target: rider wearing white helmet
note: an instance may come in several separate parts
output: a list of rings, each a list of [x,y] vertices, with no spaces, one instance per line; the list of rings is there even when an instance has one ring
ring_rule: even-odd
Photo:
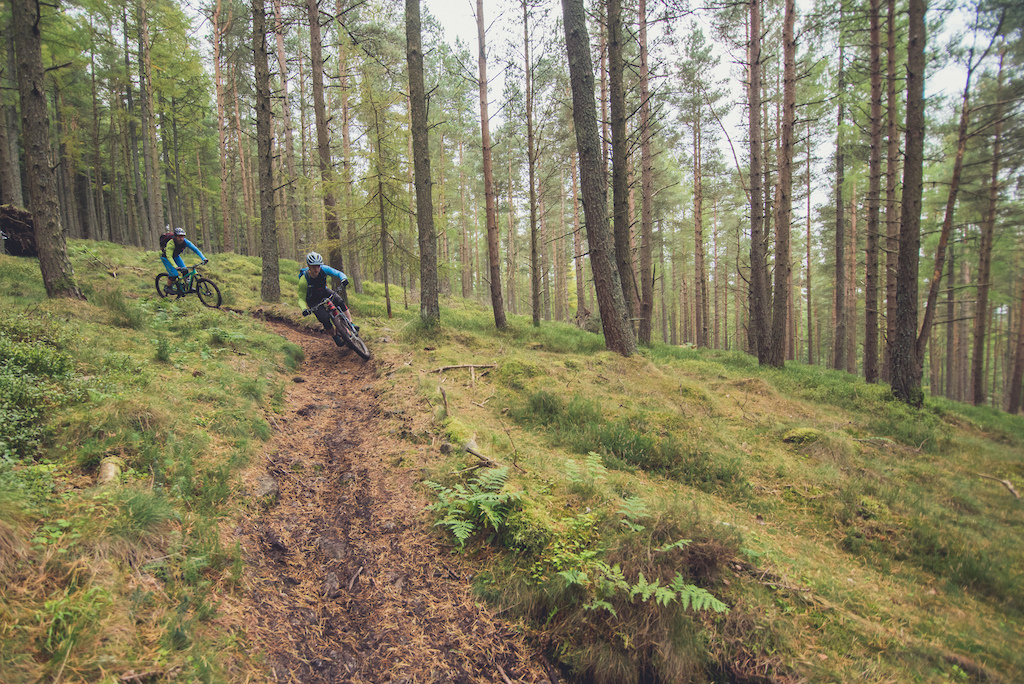
[[[322,256],[316,252],[310,252],[306,258],[307,267],[301,269],[299,276],[299,292],[300,300],[304,300],[306,307],[312,309],[326,332],[332,334],[337,345],[342,347],[345,343],[338,332],[333,330],[333,325],[328,314],[321,308],[312,308],[329,297],[351,322],[351,314],[343,295],[344,289],[348,284],[347,276],[343,272],[325,264]],[[342,295],[334,291],[327,286],[327,276],[338,278],[342,285]],[[355,329],[359,331],[359,326],[354,325]]]
[[[182,252],[186,249],[190,250],[200,258],[203,264],[209,263],[207,258],[203,254],[186,236],[186,230],[177,226],[174,230],[160,235],[159,240],[161,251],[161,258],[169,277],[169,281],[165,288],[166,294],[172,294],[176,291],[178,272],[174,265],[185,269],[185,264],[181,257]],[[168,243],[173,241],[172,257],[174,264],[167,258],[166,251]],[[183,294],[179,292],[179,297]]]

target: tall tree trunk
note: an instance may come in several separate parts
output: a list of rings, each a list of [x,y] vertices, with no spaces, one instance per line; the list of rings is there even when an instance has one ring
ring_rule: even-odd
[[[22,119],[22,131],[28,176],[30,208],[33,216],[35,238],[39,257],[41,274],[48,297],[84,298],[76,283],[73,269],[67,254],[65,236],[60,224],[52,167],[50,163],[49,118],[46,100],[42,56],[40,4],[34,0],[15,0],[12,4],[14,26],[17,46],[17,69]]]
[[[1003,80],[1003,61],[1005,54],[1005,47],[1000,56],[1000,65],[995,96],[996,103],[992,166],[989,190],[989,204],[987,213],[981,225],[981,240],[979,250],[978,301],[974,324],[974,338],[972,374],[973,378],[973,404],[978,405],[983,403],[985,396],[982,358],[986,339],[985,312],[987,308],[990,288],[991,256],[999,193],[999,172],[1001,149],[1002,116],[1001,103]]]
[[[843,196],[843,187],[845,180],[845,157],[842,128],[845,117],[845,47],[841,31],[840,34],[838,89],[837,139],[836,146],[836,197],[835,206],[836,220],[835,243],[835,325],[833,339],[832,369],[845,369],[847,353],[847,316],[845,292],[847,287],[846,266],[846,253],[845,208]]]
[[[486,72],[486,50],[483,0],[476,0],[476,12],[479,54],[478,58],[480,110],[486,214],[491,301],[496,328],[503,331],[507,326],[501,287],[498,226],[489,123],[488,104],[488,82]]]
[[[427,111],[423,72],[423,56],[421,45],[420,0],[406,0],[405,7],[410,113],[415,179],[418,236],[420,257],[420,317],[424,322],[435,323],[440,321],[437,267],[437,246],[434,225],[429,143],[427,132]]]
[[[900,153],[899,146],[899,134],[898,105],[896,93],[896,0],[888,0],[887,37],[887,157],[886,184],[886,328],[882,377],[887,382],[891,381],[891,345],[896,333],[896,299],[897,267],[899,240],[899,202],[898,198]]]
[[[811,161],[812,156],[811,145],[811,122],[807,120],[807,163],[807,213],[806,236],[806,266],[807,322],[807,365],[814,365],[814,345],[812,339],[813,326],[812,283],[812,270],[811,251],[812,241],[811,226],[812,222]]]
[[[531,299],[532,319],[534,327],[540,327],[541,287],[540,258],[538,240],[538,226],[536,180],[536,166],[535,141],[533,119],[533,90],[532,67],[530,55],[529,9],[527,0],[521,0],[523,21],[524,41],[524,58],[527,136],[527,152],[530,216]]]
[[[626,114],[624,80],[625,63],[623,58],[622,33],[622,13],[621,0],[607,0],[607,13],[609,92],[611,122],[613,218],[615,253],[627,314],[631,327],[637,314],[637,297],[630,239],[630,217],[628,209],[628,156],[626,130]]]
[[[652,270],[654,174],[651,140],[652,133],[650,103],[646,0],[639,0],[638,16],[639,20],[640,79],[639,87],[640,107],[641,167],[641,213],[640,230],[641,234],[639,262],[640,294],[640,305],[638,333],[639,341],[643,344],[650,345],[653,324],[654,296],[654,278]]]
[[[579,206],[579,197],[577,171],[578,157],[577,153],[572,153],[570,157],[572,197],[574,248],[574,262],[577,296],[577,324],[583,323],[588,312],[585,304],[586,284],[583,263],[584,259],[581,230]]]
[[[750,184],[751,230],[749,295],[750,319],[748,334],[749,346],[756,353],[760,364],[767,364],[770,358],[770,338],[767,269],[764,238],[764,224],[761,101],[761,0],[749,0],[748,91],[748,103],[750,143]]]
[[[165,225],[163,218],[161,194],[157,183],[157,155],[155,129],[155,120],[149,26],[146,0],[139,0],[138,11],[139,20],[138,24],[140,83],[140,118],[143,131],[143,148],[145,183],[147,194],[149,233],[145,239],[145,244],[155,249],[158,236]]]
[[[516,242],[516,232],[515,225],[516,219],[514,197],[514,181],[512,155],[508,157],[508,216],[506,236],[506,292],[511,313],[515,315],[519,314],[516,281],[518,253]]]
[[[0,110],[0,115],[4,116],[3,124],[8,131],[7,149],[8,168],[6,172],[10,174],[10,184],[4,187],[4,197],[5,201],[19,207],[25,206],[22,184],[20,154],[20,150],[18,138],[19,128],[16,107],[5,107]],[[13,22],[10,30],[6,31],[5,41],[7,46],[7,57],[6,70],[14,91],[18,90],[18,77],[14,45],[13,28]],[[0,96],[0,101],[6,99]]]
[[[849,241],[846,251],[847,264],[846,269],[846,289],[845,296],[846,300],[847,324],[846,360],[845,369],[852,375],[857,374],[857,356],[856,352],[857,324],[857,299],[856,295],[857,263],[856,257],[858,240],[857,235],[857,200],[856,181],[851,187]]]
[[[172,126],[167,126],[166,115],[162,107],[159,115],[161,132],[161,144],[163,159],[163,165],[167,197],[168,213],[171,227],[181,226],[182,222],[178,206],[177,187],[173,172],[173,167],[170,156],[171,140],[170,130]],[[160,99],[161,105],[165,104],[161,93]],[[174,115],[172,111],[172,119]]]
[[[784,64],[783,89],[783,105],[779,157],[778,204],[776,216],[775,279],[773,301],[771,352],[769,356],[770,365],[781,368],[785,364],[789,323],[791,269],[790,225],[792,213],[792,189],[793,137],[795,117],[796,52],[794,31],[796,18],[795,0],[785,0],[783,40]]]
[[[461,229],[460,252],[461,276],[461,293],[463,298],[469,298],[472,292],[472,260],[469,242],[469,229],[468,212],[466,202],[466,184],[464,160],[464,141],[460,139],[459,144],[460,192],[460,215]]]
[[[323,186],[323,206],[325,218],[326,237],[330,244],[330,265],[339,270],[343,270],[343,261],[341,249],[341,238],[333,189],[333,171],[324,90],[324,82],[321,33],[318,0],[305,0],[310,28],[310,61],[319,166],[321,179]]]
[[[594,80],[586,18],[582,0],[562,0],[566,46],[569,63],[573,105],[573,117],[580,163],[582,192],[590,255],[598,302],[607,348],[624,356],[631,356],[636,350],[636,340],[631,326],[618,272],[614,263],[614,241],[607,228],[607,194],[601,159],[594,96]]]
[[[871,95],[870,118],[869,183],[867,199],[868,211],[866,231],[865,309],[864,358],[863,362],[865,379],[869,383],[877,383],[879,374],[878,361],[878,283],[880,220],[881,158],[882,138],[882,87],[881,62],[880,0],[870,0],[869,14],[870,26],[870,73]]]
[[[298,191],[294,184],[298,178],[296,173],[291,106],[288,87],[288,72],[284,41],[284,29],[281,10],[281,0],[274,0],[276,51],[281,84],[282,123],[284,131],[284,160],[288,183],[284,185],[284,195],[292,226],[292,239],[297,253],[290,256],[300,256],[297,252],[299,244],[300,217],[298,201]],[[346,90],[344,82],[341,87]],[[351,278],[353,274],[347,273]]]
[[[1009,392],[1006,410],[1014,415],[1020,412],[1022,404],[1022,394],[1024,394],[1024,278],[1022,278],[1022,288],[1020,297],[1021,305],[1018,315],[1018,329],[1013,360],[1013,368],[1009,383]]]
[[[265,0],[252,0],[254,66],[255,70],[257,147],[259,185],[262,266],[261,283],[261,300],[265,302],[278,302],[280,297],[279,259],[276,220],[274,206],[273,149],[273,131],[268,53]]]
[[[705,251],[703,237],[703,196],[702,187],[700,106],[693,120],[693,164],[694,186],[694,290],[696,347],[701,348],[708,348],[708,323],[705,313],[707,309],[707,279],[705,263]]]
[[[892,350],[892,389],[897,398],[914,406],[920,406],[923,402],[917,340],[918,300],[918,274],[920,239],[920,223],[923,191],[924,105],[925,52],[926,32],[925,18],[926,8],[925,0],[909,0],[906,131],[903,195],[900,225],[899,254],[897,268],[897,328]]]
[[[220,51],[223,38],[230,29],[232,20],[230,9],[226,20],[221,21],[222,0],[217,0],[212,22],[214,35],[213,46],[214,57],[213,61],[215,81],[221,183],[220,204],[221,238],[224,252],[233,252],[235,248],[228,202],[230,193],[226,189],[230,188],[229,181],[227,139],[227,114],[225,100],[225,88],[221,65]]]

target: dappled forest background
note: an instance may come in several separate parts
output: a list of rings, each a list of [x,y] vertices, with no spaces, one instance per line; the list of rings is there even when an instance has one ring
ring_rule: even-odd
[[[751,265],[763,259],[784,324],[784,357],[888,381],[892,367],[906,118],[909,6],[898,0],[810,4],[752,3],[760,25],[751,39],[752,5],[609,1],[586,3],[610,217],[625,216],[631,268],[618,265],[632,317],[643,337],[669,344],[751,351]],[[159,234],[181,225],[205,253],[261,254],[252,6],[235,2],[181,4],[164,0],[98,3],[87,0],[40,7],[54,174],[65,236],[156,249]],[[557,2],[464,3],[464,14],[483,13],[491,155],[482,154],[480,45],[447,40],[441,23],[424,8],[422,29],[439,289],[442,295],[489,299],[497,272],[508,313],[599,327],[589,257],[562,10]],[[1008,2],[971,1],[928,6],[919,288],[923,386],[932,394],[1018,411],[1024,362],[1024,252],[1021,108],[1024,10]],[[279,255],[292,260],[315,248],[346,272],[357,292],[367,279],[402,285],[403,306],[416,298],[420,276],[404,15],[392,2],[266,4],[272,104],[274,204]],[[0,192],[4,203],[27,208],[11,7],[4,5],[0,108]],[[498,238],[497,265],[488,253],[484,166],[488,155]],[[623,164],[613,163],[616,70],[623,90]],[[757,108],[763,162],[752,183],[750,102]],[[763,188],[763,229],[752,238],[751,190]],[[609,17],[620,13],[620,42],[609,45]],[[791,89],[786,88],[785,44],[793,44]],[[752,62],[759,66],[761,86],[755,99],[749,87]],[[611,199],[616,184],[625,191],[622,211]],[[787,89],[792,94],[794,117],[785,118]],[[793,39],[784,36],[788,14],[793,16]]]

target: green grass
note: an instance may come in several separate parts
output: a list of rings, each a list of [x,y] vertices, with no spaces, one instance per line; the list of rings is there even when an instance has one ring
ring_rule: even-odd
[[[239,497],[238,473],[271,432],[264,412],[281,406],[285,378],[302,363],[302,349],[268,332],[256,319],[224,310],[207,310],[196,298],[158,299],[151,283],[160,263],[154,254],[103,243],[71,241],[68,252],[87,301],[46,299],[35,260],[0,257],[0,499],[0,682],[38,681],[74,671],[81,680],[98,681],[110,676],[109,662],[118,662],[118,671],[148,671],[154,662],[190,681],[232,681],[252,658],[216,620],[218,603],[238,593],[242,563],[240,548],[220,540],[219,522],[236,516],[245,499]],[[258,307],[258,260],[220,254],[203,272],[221,286],[227,307]],[[121,467],[120,481],[99,489],[88,485],[104,459],[114,459]],[[281,283],[287,297],[295,284]]]
[[[980,473],[1024,485],[1024,418],[932,398],[918,411],[893,400],[889,387],[869,384],[847,374],[790,362],[783,370],[759,368],[755,359],[740,353],[654,345],[628,360],[606,353],[597,336],[547,321],[538,329],[513,316],[508,331],[496,332],[488,310],[461,304],[442,310],[441,324],[431,330],[407,326],[399,358],[423,369],[466,363],[494,364],[494,370],[470,383],[454,370],[444,380],[432,375],[418,384],[424,400],[438,402],[437,386],[446,387],[447,410],[434,420],[440,434],[471,435],[498,463],[519,463],[504,486],[519,493],[518,506],[503,519],[499,534],[467,538],[467,553],[478,560],[477,590],[508,616],[522,619],[549,648],[548,656],[585,679],[595,681],[748,680],[758,674],[818,681],[951,681],[965,674],[948,656],[956,653],[1008,682],[1024,677],[1024,657],[1013,648],[1024,596],[1022,504]],[[630,586],[659,579],[662,587],[678,571],[730,605],[728,615],[702,617],[667,604],[610,600],[614,613],[588,608],[616,565]],[[467,461],[457,450],[435,467],[437,478],[454,488]],[[679,539],[689,541],[668,558],[656,550]]]
[[[367,282],[363,294],[348,293],[356,319],[388,341],[373,344],[387,396],[416,426],[396,428],[410,446],[394,463],[437,485],[423,494],[438,505],[439,538],[464,549],[479,596],[526,631],[563,672],[588,681],[750,681],[760,676],[809,681],[970,681],[952,654],[1010,682],[1024,679],[1024,657],[1017,646],[1024,603],[1024,508],[998,480],[1024,488],[1024,418],[929,397],[920,411],[893,401],[890,391],[846,374],[790,362],[785,369],[763,369],[747,354],[653,344],[628,360],[605,351],[601,336],[565,325],[509,315],[509,329],[497,333],[486,305],[446,298],[438,325],[425,325],[402,289],[391,287],[393,318],[388,319],[381,284]],[[266,676],[245,649],[244,626],[231,623],[222,606],[241,597],[242,552],[219,534],[245,505],[236,475],[271,436],[270,420],[304,354],[245,313],[258,308],[313,328],[294,303],[298,263],[282,261],[281,304],[259,303],[259,261],[219,254],[204,271],[224,292],[224,310],[208,310],[193,297],[160,300],[151,285],[159,263],[155,253],[72,240],[68,251],[89,301],[48,300],[34,260],[0,258],[0,540],[0,682],[53,679],[66,661],[83,680],[100,680],[110,659],[143,672],[152,661],[190,681],[239,681]],[[464,471],[476,461],[459,447],[469,441],[507,470],[498,483]],[[87,484],[105,458],[122,464],[119,483],[99,489]],[[715,612],[708,597],[724,602],[729,612]]]

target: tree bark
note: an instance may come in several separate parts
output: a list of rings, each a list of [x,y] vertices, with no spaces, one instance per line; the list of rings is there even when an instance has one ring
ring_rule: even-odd
[[[158,235],[165,226],[163,216],[161,195],[157,180],[158,152],[156,148],[155,123],[155,111],[153,95],[152,67],[150,51],[150,40],[146,0],[139,0],[138,10],[139,14],[138,30],[140,78],[140,118],[143,131],[143,148],[145,183],[147,194],[149,232],[143,242],[151,248],[156,248]]]
[[[868,211],[866,231],[865,304],[865,324],[863,360],[865,380],[869,383],[877,383],[879,374],[878,361],[878,284],[880,221],[882,122],[881,32],[880,27],[880,0],[870,0],[869,12],[870,30],[870,81],[871,87],[869,161],[869,184],[867,197]]]
[[[843,187],[845,180],[845,154],[842,127],[845,117],[845,46],[840,32],[838,88],[837,140],[836,145],[836,197],[835,204],[836,222],[835,245],[835,325],[833,339],[832,369],[845,369],[847,352],[847,327],[846,294],[847,283],[846,266],[846,251],[845,210],[843,194]]]
[[[899,139],[898,103],[896,93],[896,0],[888,0],[887,38],[887,153],[886,188],[886,328],[882,377],[887,382],[891,380],[891,342],[895,338],[896,324],[896,281],[899,240],[899,208],[898,197],[900,156]]]
[[[415,179],[418,236],[420,256],[420,317],[426,323],[437,323],[440,319],[438,295],[437,244],[434,225],[429,143],[427,132],[427,111],[423,72],[423,55],[421,45],[420,0],[406,0],[405,7],[408,70],[409,74],[410,113]]]
[[[701,348],[709,347],[707,311],[708,285],[705,261],[705,252],[703,234],[703,198],[701,158],[702,154],[701,139],[701,108],[698,104],[694,115],[693,128],[693,160],[694,194],[694,299],[696,347]]]
[[[486,72],[486,50],[483,0],[477,0],[476,5],[478,41],[479,95],[480,100],[481,126],[487,233],[491,300],[495,325],[498,330],[504,330],[507,325],[501,286],[498,225],[489,124],[488,103],[488,82]]]
[[[785,0],[783,39],[784,66],[783,85],[783,105],[779,156],[778,205],[776,213],[775,278],[773,301],[771,352],[769,356],[769,365],[780,368],[784,366],[786,358],[790,301],[789,292],[791,280],[791,239],[793,140],[795,113],[796,55],[795,34],[796,9],[794,0]]]
[[[920,406],[923,402],[920,379],[921,375],[917,341],[918,301],[918,274],[923,183],[924,119],[924,95],[926,26],[925,22],[926,0],[909,0],[907,81],[906,134],[903,193],[901,209],[899,253],[897,268],[897,327],[892,352],[892,390],[897,398],[913,406]]]
[[[613,217],[615,256],[628,318],[631,326],[637,314],[637,297],[630,239],[630,215],[628,209],[628,161],[624,80],[624,67],[622,39],[622,13],[621,0],[607,0],[608,65],[609,79],[609,103],[611,119]]]
[[[234,241],[228,203],[229,193],[224,190],[229,187],[227,140],[227,117],[224,92],[224,81],[221,66],[220,50],[223,36],[229,31],[232,19],[230,9],[226,21],[221,21],[222,0],[218,0],[212,19],[214,37],[213,44],[214,57],[213,61],[216,96],[221,188],[220,199],[220,218],[222,230],[221,236],[224,252],[234,252]]]
[[[310,60],[318,156],[321,179],[323,186],[323,205],[327,239],[330,243],[329,257],[330,265],[342,271],[344,266],[341,249],[341,238],[333,189],[333,171],[324,92],[324,82],[321,33],[318,0],[306,0],[306,5],[310,28]]]
[[[526,0],[521,1],[522,8],[524,41],[524,62],[527,136],[527,154],[530,216],[531,298],[532,320],[534,327],[539,327],[541,315],[541,272],[538,239],[538,222],[537,209],[535,141],[533,119],[533,93],[532,66],[530,58],[529,8]]]
[[[281,104],[282,121],[284,132],[284,160],[288,181],[284,194],[292,225],[291,228],[296,254],[292,255],[298,257],[300,221],[297,189],[293,184],[297,181],[292,124],[291,103],[289,96],[287,62],[284,43],[284,30],[281,11],[281,0],[274,0],[276,49],[281,85]]]
[[[769,323],[767,269],[764,239],[764,202],[762,147],[761,98],[761,0],[749,0],[748,92],[748,103],[750,146],[750,192],[751,228],[749,297],[750,319],[748,334],[750,348],[757,356],[760,364],[768,363],[770,356],[771,334]]]
[[[639,87],[640,107],[641,165],[641,216],[640,229],[641,235],[639,260],[640,302],[638,337],[642,344],[650,345],[653,324],[654,296],[654,276],[652,270],[653,232],[653,207],[654,185],[653,158],[651,142],[652,132],[651,126],[647,26],[646,15],[647,11],[646,0],[639,0],[638,16],[639,20],[640,79]]]
[[[267,37],[265,0],[252,0],[254,62],[256,93],[256,122],[260,209],[262,271],[261,276],[261,299],[265,302],[278,302],[280,298],[279,257],[274,199],[273,158],[273,131]]]
[[[76,283],[74,272],[66,251],[66,241],[59,219],[58,206],[50,160],[49,123],[42,57],[42,38],[40,28],[40,4],[35,0],[14,0],[12,7],[17,49],[17,68],[22,119],[22,134],[25,150],[30,206],[33,216],[35,238],[43,283],[49,297],[84,298]]]
[[[594,97],[594,78],[583,0],[562,0],[565,33],[572,91],[573,115],[580,165],[581,185],[591,262],[599,307],[607,348],[628,357],[636,351],[636,341],[629,319],[618,271],[614,263],[614,242],[608,230],[607,215],[607,191],[602,166]]]

